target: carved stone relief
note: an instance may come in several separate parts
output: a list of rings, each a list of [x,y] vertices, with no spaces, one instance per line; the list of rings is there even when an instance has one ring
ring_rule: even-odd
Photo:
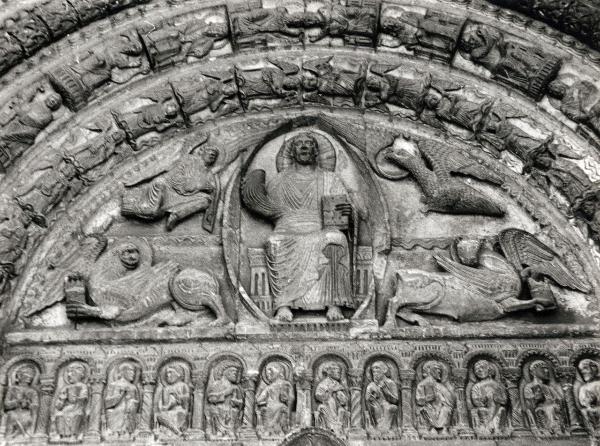
[[[494,4],[505,3],[593,42],[596,13],[579,2],[441,1],[302,0],[192,1],[31,0],[27,5],[7,3],[0,15],[0,294],[1,353],[0,370],[0,440],[10,444],[222,443],[354,446],[373,443],[528,443],[533,436],[552,445],[588,444],[600,440],[599,380],[600,192],[600,58],[580,41]]]

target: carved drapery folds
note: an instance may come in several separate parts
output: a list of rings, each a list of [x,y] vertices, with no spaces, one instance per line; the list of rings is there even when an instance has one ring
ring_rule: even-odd
[[[552,444],[600,437],[600,354],[597,348],[600,278],[598,243],[600,236],[600,58],[580,42],[483,1],[324,0],[320,1],[33,0],[8,5],[0,13],[0,318],[2,338],[0,442],[54,444],[231,442],[301,444],[305,442],[510,442],[519,437],[539,437]],[[599,12],[578,0],[490,1],[533,14],[594,42]]]

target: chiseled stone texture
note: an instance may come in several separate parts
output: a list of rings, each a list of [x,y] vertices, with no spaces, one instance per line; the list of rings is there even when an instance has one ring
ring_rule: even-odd
[[[430,0],[272,0],[190,1],[33,0],[0,10],[0,274],[0,442],[7,444],[362,446],[371,445],[596,445],[600,436],[600,299],[600,57],[596,51],[597,11],[580,1]]]

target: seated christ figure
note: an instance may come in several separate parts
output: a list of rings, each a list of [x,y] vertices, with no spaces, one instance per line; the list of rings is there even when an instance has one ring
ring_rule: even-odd
[[[277,157],[277,174],[264,186],[264,171],[258,170],[249,173],[242,183],[242,199],[247,207],[274,222],[275,227],[266,244],[266,253],[270,284],[274,299],[275,318],[282,322],[290,322],[293,317],[292,310],[325,311],[328,321],[343,320],[342,307],[355,307],[351,291],[351,257],[347,236],[340,230],[345,228],[335,224],[335,218],[324,218],[323,202],[333,203],[328,214],[335,214],[339,220],[349,221],[354,209],[348,200],[348,191],[339,177],[334,173],[335,155],[331,146],[321,152],[316,136],[304,131],[285,142]]]

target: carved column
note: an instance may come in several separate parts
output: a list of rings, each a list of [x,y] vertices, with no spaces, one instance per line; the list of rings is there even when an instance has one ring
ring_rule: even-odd
[[[40,404],[38,418],[35,434],[36,438],[46,438],[48,434],[52,407],[52,401],[55,389],[55,380],[53,376],[46,376],[48,375],[40,377],[40,392],[41,390]]]
[[[406,370],[404,369],[399,371],[401,389],[402,417],[402,436],[411,439],[418,438],[417,430],[415,429],[413,417],[412,396],[412,391],[414,384],[416,373],[414,370]]]
[[[556,372],[557,378],[562,388],[564,394],[567,407],[568,415],[569,429],[571,433],[584,433],[585,430],[580,422],[580,419],[573,390],[573,382],[576,376],[576,367],[564,366],[566,367],[559,367]]]
[[[297,399],[296,423],[299,428],[312,426],[313,422],[312,403],[312,375],[309,371],[303,370],[299,370],[294,375],[296,383]]]
[[[242,382],[242,386],[244,391],[244,409],[241,433],[241,438],[246,439],[253,439],[257,437],[254,425],[254,415],[255,399],[256,385],[258,378],[258,372],[252,371],[248,371],[245,376]]]
[[[465,438],[469,438],[474,436],[474,433],[470,426],[469,422],[465,396],[465,388],[467,377],[467,369],[463,368],[455,368],[452,373],[452,379],[455,386],[457,402],[456,406],[458,423],[457,421],[457,430],[460,437]]]
[[[205,433],[203,428],[204,424],[204,408],[205,390],[207,378],[207,373],[204,371],[196,371],[192,373],[193,397],[192,420],[191,428],[189,431],[189,439],[198,440],[203,440],[205,437]]]
[[[350,388],[350,408],[351,412],[350,429],[350,436],[356,438],[361,438],[365,436],[362,419],[362,406],[361,402],[362,386],[362,382],[363,374],[361,369],[350,369],[348,373]]]
[[[102,394],[105,382],[104,377],[97,373],[93,373],[90,377],[89,381],[91,390],[89,422],[84,438],[85,441],[89,443],[97,442],[101,441],[100,429],[102,405]]]
[[[519,368],[511,367],[506,367],[501,370],[503,378],[504,378],[510,402],[511,409],[509,419],[509,423],[513,430],[513,435],[518,436],[528,435],[529,431],[524,424],[521,404],[519,392],[519,383],[521,376],[521,371]]]
[[[156,382],[154,371],[146,370],[142,372],[143,395],[142,404],[142,410],[139,431],[138,438],[143,439],[149,439],[152,435],[152,424],[153,400]]]
[[[6,420],[3,403],[4,399],[4,393],[8,383],[7,380],[7,376],[2,376],[0,383],[0,442],[4,436],[6,432]]]

